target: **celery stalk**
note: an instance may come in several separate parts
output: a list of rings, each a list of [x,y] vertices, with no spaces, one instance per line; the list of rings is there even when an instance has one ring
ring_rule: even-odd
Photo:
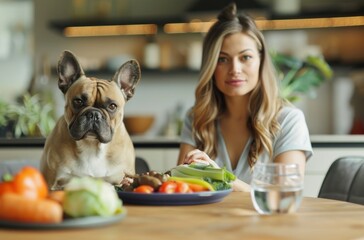
[[[177,169],[176,168],[172,168],[171,171],[171,176],[179,177],[190,178],[202,179],[202,177],[189,175],[184,173],[183,173]]]
[[[172,171],[174,169],[176,173],[176,169],[180,175],[180,177],[182,177],[181,175],[185,175],[189,177],[208,178],[221,181],[228,182],[235,180],[235,175],[229,172],[224,168],[215,168],[210,166],[206,166],[208,167],[202,169],[189,166],[190,165],[179,165],[172,169]],[[173,171],[172,172],[172,177],[173,175]]]

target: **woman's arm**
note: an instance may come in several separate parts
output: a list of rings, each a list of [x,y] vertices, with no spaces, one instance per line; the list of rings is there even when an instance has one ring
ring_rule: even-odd
[[[250,192],[251,188],[250,184],[246,183],[239,179],[237,179],[232,182],[232,187],[233,191],[248,192]]]
[[[298,164],[302,178],[304,178],[306,162],[306,157],[303,151],[295,150],[297,151],[290,151],[284,152],[278,155],[274,160],[274,162],[279,163],[286,163]]]
[[[195,147],[191,145],[185,143],[181,143],[180,146],[179,154],[177,164],[178,165],[188,163],[186,162],[185,161],[186,157],[188,153],[195,149]]]
[[[303,151],[288,151],[278,155],[274,160],[274,162],[279,163],[298,164],[301,176],[304,178],[306,159],[306,157]],[[232,187],[234,191],[240,191],[249,192],[251,188],[250,185],[238,179],[237,179],[233,182]]]

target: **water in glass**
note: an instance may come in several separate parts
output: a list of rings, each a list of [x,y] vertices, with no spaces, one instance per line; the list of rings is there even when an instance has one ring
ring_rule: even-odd
[[[298,164],[291,164],[271,163],[265,164],[257,163],[254,169],[251,187],[252,185],[251,196],[255,209],[261,214],[291,213],[296,211],[300,205],[302,197],[303,187],[303,182],[299,172]]]

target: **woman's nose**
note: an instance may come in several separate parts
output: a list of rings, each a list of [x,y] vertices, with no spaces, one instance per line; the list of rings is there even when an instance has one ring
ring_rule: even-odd
[[[231,64],[231,66],[230,73],[233,74],[241,73],[242,71],[243,66],[242,66],[241,62],[237,60],[233,60]]]

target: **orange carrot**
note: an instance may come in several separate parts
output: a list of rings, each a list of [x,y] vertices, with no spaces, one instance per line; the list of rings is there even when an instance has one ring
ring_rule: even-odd
[[[210,190],[205,187],[201,185],[192,183],[187,183],[189,187],[192,191],[193,192],[209,191]]]
[[[30,199],[23,196],[12,193],[6,193],[0,196],[0,219],[5,220],[33,223],[58,223],[62,221],[63,214],[63,210],[61,205],[55,201],[47,199]]]
[[[64,199],[65,193],[63,190],[58,190],[56,191],[50,191],[48,195],[48,199],[55,201],[62,205]]]

